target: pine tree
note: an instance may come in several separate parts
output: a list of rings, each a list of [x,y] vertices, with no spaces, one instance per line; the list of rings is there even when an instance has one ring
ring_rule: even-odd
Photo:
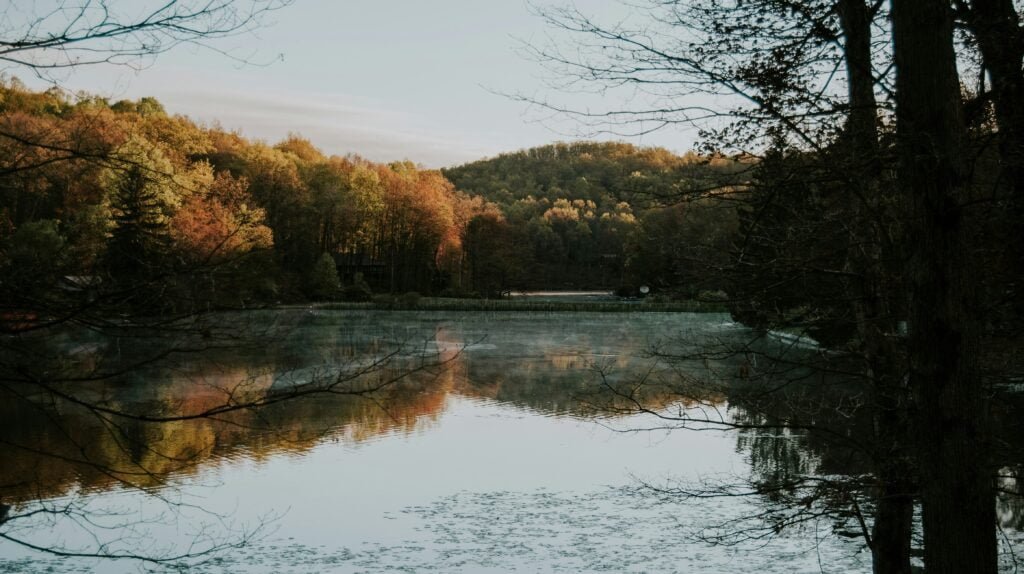
[[[332,299],[337,296],[341,288],[341,284],[334,259],[330,254],[325,252],[321,256],[311,270],[309,278],[309,288],[311,296],[318,299]]]
[[[114,226],[108,246],[108,271],[118,281],[133,282],[144,281],[167,270],[169,245],[168,226],[161,199],[155,185],[139,166],[132,166],[116,181],[113,198]]]

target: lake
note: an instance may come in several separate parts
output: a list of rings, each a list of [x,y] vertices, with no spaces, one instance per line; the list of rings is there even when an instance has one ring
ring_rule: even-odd
[[[784,337],[766,340],[718,314],[658,313],[484,313],[405,311],[326,311],[313,308],[254,312],[245,316],[247,326],[274,326],[256,346],[243,340],[170,356],[99,387],[90,398],[99,404],[146,413],[198,412],[224,403],[227,394],[240,401],[313,380],[345,380],[344,390],[381,387],[368,396],[318,395],[216,417],[154,424],[117,420],[58,404],[61,422],[7,400],[0,410],[5,445],[0,495],[15,517],[0,532],[34,544],[87,553],[101,547],[107,552],[168,556],[246,541],[245,547],[223,549],[192,565],[191,572],[713,572],[870,572],[870,552],[825,513],[764,540],[762,518],[777,510],[764,496],[685,497],[675,489],[698,490],[717,484],[752,484],[778,473],[856,474],[856,466],[837,471],[837,451],[804,434],[753,429],[727,430],[698,421],[753,421],[752,398],[733,394],[735,383],[769,367],[754,354],[713,353],[730,342],[754,341],[806,357],[824,353]],[[143,565],[136,561],[53,557],[0,541],[0,572],[135,572]],[[146,345],[68,334],[47,342],[88,372],[146,352]],[[1021,548],[1015,502],[1000,505],[1011,547]],[[700,348],[703,356],[672,360]],[[709,542],[725,532],[724,545]]]

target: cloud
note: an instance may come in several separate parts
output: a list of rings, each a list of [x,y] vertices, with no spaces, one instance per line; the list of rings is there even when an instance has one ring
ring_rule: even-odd
[[[160,99],[171,113],[184,114],[198,121],[210,123],[216,121],[228,129],[239,129],[244,135],[273,142],[283,139],[290,133],[299,133],[327,153],[341,155],[352,153],[380,162],[408,159],[432,168],[466,162],[496,153],[497,146],[473,144],[470,138],[456,133],[444,126],[412,114],[384,109],[342,95],[281,92],[237,92],[201,89],[169,89],[162,92]]]

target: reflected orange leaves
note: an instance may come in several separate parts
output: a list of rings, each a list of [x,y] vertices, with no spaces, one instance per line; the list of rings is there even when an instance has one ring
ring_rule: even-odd
[[[59,423],[10,394],[0,401],[0,430],[5,438],[4,464],[0,465],[0,499],[8,503],[60,496],[74,492],[108,490],[121,484],[143,488],[159,488],[170,481],[201,472],[205,466],[222,460],[242,459],[259,462],[281,453],[302,454],[328,439],[357,444],[386,434],[417,432],[437,420],[460,373],[457,360],[439,374],[417,373],[365,398],[317,395],[252,410],[242,410],[215,417],[155,424],[100,416],[66,403],[56,405],[62,416]],[[200,413],[233,402],[245,402],[268,396],[276,382],[293,381],[292,373],[271,367],[258,368],[206,364],[141,382],[148,388],[144,402],[130,405],[136,412],[142,408],[147,414]],[[441,352],[444,358],[457,358],[457,348]],[[108,406],[129,406],[128,398]],[[376,372],[373,377],[388,377],[395,373]]]
[[[54,497],[78,491],[108,490],[122,483],[135,487],[158,488],[227,460],[262,462],[281,454],[302,455],[328,440],[355,445],[390,435],[410,435],[427,431],[440,421],[452,396],[490,399],[545,413],[593,414],[599,373],[626,374],[641,371],[645,360],[623,354],[596,354],[602,341],[576,337],[569,346],[541,340],[539,355],[515,356],[496,345],[466,338],[457,325],[450,328],[442,321],[429,340],[416,348],[444,362],[441,371],[416,371],[367,397],[317,395],[251,410],[240,410],[221,416],[156,424],[98,416],[69,404],[55,405],[61,413],[59,423],[17,398],[0,400],[0,435],[8,441],[0,471],[0,498],[8,503]],[[228,357],[221,362],[193,357],[187,364],[108,390],[109,406],[154,414],[199,413],[230,403],[252,401],[275,392],[276,387],[331,374],[329,369],[358,359],[359,352],[379,352],[374,343],[358,352],[350,330],[322,329],[315,343],[324,363],[313,369],[285,354],[259,363],[252,358]],[[386,380],[421,360],[414,352],[401,362],[371,373],[372,380]],[[680,396],[654,386],[645,398],[663,396],[666,405]],[[627,413],[623,401],[612,401],[607,412]],[[638,341],[618,341],[627,347],[641,348]]]

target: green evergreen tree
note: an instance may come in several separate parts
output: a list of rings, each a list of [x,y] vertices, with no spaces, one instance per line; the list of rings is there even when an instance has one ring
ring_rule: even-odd
[[[167,270],[170,241],[168,231],[168,224],[159,191],[140,166],[132,166],[116,180],[112,201],[114,226],[108,245],[108,270],[116,280],[131,282],[147,280]]]
[[[341,283],[338,274],[336,264],[331,254],[324,252],[314,265],[309,275],[309,292],[311,296],[317,299],[333,299],[337,296],[341,289]]]

